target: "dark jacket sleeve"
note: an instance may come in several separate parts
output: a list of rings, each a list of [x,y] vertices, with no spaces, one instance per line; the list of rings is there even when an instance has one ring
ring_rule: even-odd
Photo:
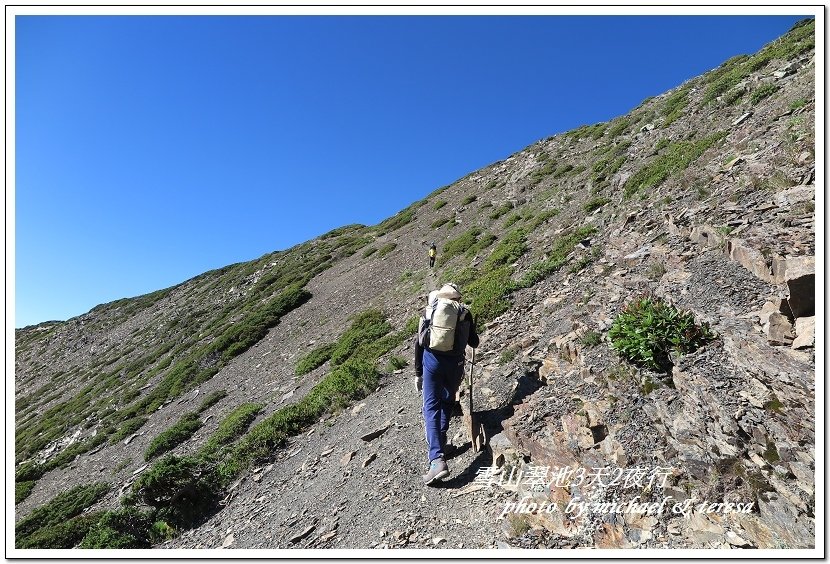
[[[479,345],[479,337],[476,331],[476,326],[475,319],[473,319],[471,314],[470,319],[471,326],[469,334],[468,343],[472,348],[477,348]]]
[[[423,347],[419,343],[416,335],[415,342],[415,358],[414,363],[416,376],[423,376]]]

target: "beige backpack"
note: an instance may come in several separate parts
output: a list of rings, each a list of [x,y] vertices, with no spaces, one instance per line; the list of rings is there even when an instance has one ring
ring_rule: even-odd
[[[429,338],[428,348],[435,351],[444,352],[448,352],[453,351],[455,339],[455,333],[458,323],[463,320],[468,310],[460,302],[444,298],[437,298],[430,305],[432,310],[431,314]]]

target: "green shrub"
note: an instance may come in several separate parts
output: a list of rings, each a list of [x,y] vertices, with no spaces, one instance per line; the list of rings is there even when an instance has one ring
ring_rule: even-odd
[[[355,315],[351,325],[338,340],[332,352],[331,359],[332,365],[336,366],[345,362],[361,345],[378,340],[390,331],[391,327],[382,312],[376,309],[371,309]]]
[[[148,418],[143,416],[131,418],[125,421],[117,431],[110,438],[110,443],[113,444],[134,434],[147,422]]]
[[[757,53],[751,56],[741,55],[731,58],[714,71],[707,73],[707,79],[708,87],[703,98],[703,104],[710,103],[739,83],[751,74],[765,67],[773,60],[789,61],[815,47],[815,25],[814,20],[803,20],[804,24],[796,26],[782,37],[768,44]]]
[[[95,483],[77,486],[56,496],[44,505],[35,509],[15,525],[15,535],[16,545],[37,531],[41,529],[62,523],[80,514],[107,494],[110,489],[110,485],[105,483]]]
[[[363,258],[367,258],[376,252],[377,252],[377,249],[373,247],[366,249],[363,254]]]
[[[35,531],[30,535],[22,538],[16,537],[16,548],[27,549],[71,549],[75,547],[98,521],[103,513],[100,512],[93,512],[80,515],[46,526]]]
[[[295,375],[304,375],[323,365],[330,359],[335,347],[334,342],[317,347],[302,357],[297,363],[295,370]]]
[[[769,83],[761,86],[757,89],[751,93],[750,98],[752,105],[755,105],[765,98],[769,97],[781,88],[776,84]]]
[[[609,338],[613,347],[621,357],[637,365],[669,373],[672,367],[670,356],[672,352],[682,354],[693,351],[713,339],[714,335],[706,324],[697,326],[691,313],[681,311],[659,298],[648,296],[637,299],[628,304],[616,318],[609,332]]]
[[[133,507],[125,507],[115,511],[105,511],[100,518],[88,531],[81,541],[79,547],[83,549],[139,549],[151,547],[150,531],[152,530],[153,521],[150,513],[143,512]]]
[[[311,298],[311,294],[299,284],[295,284],[284,290],[268,302],[266,306],[248,315],[240,321],[230,326],[216,341],[211,347],[212,351],[222,353],[222,358],[225,363],[244,352],[263,338],[271,327],[275,326],[283,315],[303,304]]]
[[[380,258],[386,255],[392,251],[397,247],[397,243],[391,242],[379,248],[377,252],[377,257]]]
[[[414,220],[415,216],[415,210],[411,208],[403,210],[394,216],[381,222],[376,228],[378,235],[382,235],[391,232],[400,228]]]
[[[166,456],[154,464],[139,477],[133,485],[132,492],[145,504],[158,510],[158,517],[174,526],[187,528],[199,523],[215,507],[219,497],[220,485],[213,468],[207,461],[192,456],[180,457],[172,454]]]
[[[342,237],[338,242],[339,244],[335,250],[338,258],[342,258],[350,256],[374,240],[373,236],[367,235],[363,236],[355,235],[351,235],[347,237]],[[329,260],[329,256],[324,260]]]
[[[361,224],[349,224],[332,230],[320,236],[320,240],[325,240],[340,237],[346,235],[354,234],[356,232],[365,229],[365,226]]]
[[[544,211],[529,221],[525,229],[527,233],[531,233],[537,229],[540,226],[552,218],[559,214],[559,210],[555,209],[549,209]]]
[[[478,237],[481,233],[481,229],[474,227],[467,230],[458,237],[449,241],[444,246],[439,261],[439,266],[445,264],[457,255],[463,254],[477,243]]]
[[[566,133],[566,136],[577,140],[586,137],[591,137],[594,139],[598,139],[604,135],[608,124],[603,122],[591,125],[584,125],[577,128]]]
[[[469,257],[473,257],[488,247],[494,242],[496,241],[497,237],[491,233],[485,232],[476,240],[475,244],[468,248],[465,255]]]
[[[526,233],[521,229],[515,229],[506,235],[498,244],[484,263],[484,268],[488,270],[492,269],[512,263],[519,259],[527,250]]]
[[[739,101],[745,94],[745,90],[741,88],[736,88],[731,90],[725,95],[724,99],[724,103],[729,106],[733,105]]]
[[[691,87],[689,84],[667,97],[663,109],[664,120],[663,125],[665,128],[682,116],[684,110],[688,104],[688,94]]]
[[[508,296],[513,287],[511,276],[512,270],[510,266],[504,266],[480,274],[468,285],[464,287],[463,294],[470,303],[470,310],[480,331],[483,325],[509,309],[510,303]]]
[[[204,399],[201,404],[197,410],[197,413],[202,413],[217,403],[222,399],[227,396],[227,390],[218,390],[213,392]]]
[[[444,225],[450,221],[450,218],[438,218],[430,224],[431,228],[435,229],[439,228]]]
[[[502,365],[506,364],[511,361],[516,357],[517,353],[516,349],[511,347],[503,350],[500,355],[498,364]]]
[[[530,185],[535,186],[542,182],[545,178],[553,174],[556,170],[556,164],[552,161],[546,161],[544,166],[533,171],[530,175]]]
[[[478,277],[479,273],[477,269],[470,266],[466,266],[456,269],[452,269],[448,268],[440,277],[444,280],[455,283],[459,288],[463,288],[473,282]]]
[[[569,163],[561,165],[554,170],[551,175],[553,179],[557,179],[566,174],[574,170],[574,166]]]
[[[223,446],[234,442],[245,433],[250,425],[256,418],[265,405],[253,403],[243,403],[226,416],[220,423],[215,431],[207,441],[201,452],[204,454],[213,453]]]
[[[161,433],[151,441],[144,454],[145,462],[158,455],[171,450],[191,437],[203,425],[198,414],[194,412],[186,413],[176,424],[175,424]]]
[[[557,271],[568,262],[568,256],[575,245],[595,232],[596,228],[589,226],[585,226],[571,233],[562,235],[556,240],[547,254],[547,258],[532,265],[530,269],[525,273],[516,285],[519,288],[529,288]]]
[[[595,197],[588,201],[584,206],[584,210],[588,213],[590,213],[603,206],[607,204],[611,201],[609,198],[603,197]]]
[[[595,331],[590,331],[585,334],[581,339],[581,344],[588,347],[593,347],[599,345],[601,342],[601,334]]]
[[[299,402],[282,408],[255,426],[240,441],[231,454],[221,465],[220,474],[226,482],[254,461],[266,459],[278,448],[283,446],[286,438],[295,435],[318,420],[328,409],[345,407],[350,401],[364,397],[374,390],[378,381],[378,375],[373,362],[362,358],[348,360],[334,369]]]
[[[799,109],[807,105],[807,100],[803,98],[802,98],[795,100],[789,105],[789,109],[793,111]]]
[[[499,207],[494,209],[489,215],[490,219],[496,220],[505,214],[511,211],[514,207],[513,203],[508,201],[503,203]]]
[[[387,372],[393,372],[404,368],[409,364],[406,360],[399,356],[394,356],[389,359],[387,367]]]
[[[417,331],[419,323],[419,316],[412,316],[407,322],[403,330],[402,329],[403,338],[414,335]]]
[[[630,120],[626,117],[618,119],[608,130],[607,133],[610,139],[613,139],[618,136],[627,131],[630,126]]]
[[[463,205],[467,205],[472,203],[477,200],[477,196],[473,194],[467,196],[462,200],[461,204]]]
[[[505,220],[503,226],[505,229],[510,227],[522,219],[518,213],[511,213]]]
[[[590,135],[594,140],[598,140],[605,134],[607,127],[607,123],[598,123],[590,128]]]
[[[434,206],[434,210],[439,210],[447,204],[447,201],[445,200],[440,200],[436,202]]]
[[[41,465],[33,461],[29,461],[19,465],[15,471],[15,482],[31,481],[35,481],[43,475],[43,471]]]
[[[707,150],[726,136],[726,132],[719,132],[709,137],[698,141],[671,143],[665,153],[656,157],[650,164],[643,167],[629,178],[624,185],[624,196],[629,197],[638,192],[655,188],[661,184],[672,175],[678,174],[684,170]]]
[[[21,502],[27,498],[31,493],[33,489],[36,482],[35,480],[31,480],[27,481],[21,481],[15,482],[15,505]]]

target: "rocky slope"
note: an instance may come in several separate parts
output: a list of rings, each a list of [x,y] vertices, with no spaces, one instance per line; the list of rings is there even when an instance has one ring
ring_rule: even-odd
[[[199,450],[233,409],[247,402],[262,404],[253,425],[306,396],[331,370],[330,362],[297,377],[296,363],[321,344],[336,342],[355,313],[379,307],[398,331],[418,312],[428,291],[448,279],[460,282],[484,326],[475,366],[474,406],[490,438],[487,450],[476,454],[456,417],[450,435],[458,448],[450,463],[453,476],[436,489],[419,483],[427,461],[411,367],[396,369],[393,356],[411,360],[411,340],[397,343],[379,359],[380,379],[376,391],[344,409],[328,412],[236,477],[203,523],[154,548],[469,548],[520,547],[811,548],[815,546],[815,90],[814,25],[807,22],[753,56],[737,57],[614,120],[545,139],[431,194],[376,227],[349,226],[287,251],[209,273],[153,295],[103,305],[78,318],[16,331],[15,410],[19,500],[17,522],[70,486],[104,481],[113,487],[89,509],[113,508],[154,462],[143,459],[151,441],[216,391],[226,394],[198,414],[203,425],[171,452],[182,455]],[[666,373],[633,367],[610,347],[608,330],[627,303],[646,293],[663,298],[711,327],[718,337],[696,351],[676,358]],[[657,503],[650,515],[607,504]],[[434,272],[427,267],[426,250],[432,240],[441,252]],[[287,295],[292,283],[309,294]]]

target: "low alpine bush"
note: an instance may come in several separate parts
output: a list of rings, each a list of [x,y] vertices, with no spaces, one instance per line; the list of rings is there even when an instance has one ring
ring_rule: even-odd
[[[52,547],[39,542],[32,546],[31,538],[27,543],[27,538],[33,537],[38,534],[43,537],[50,536],[45,532],[48,528],[59,526],[79,515],[86,509],[102,498],[111,489],[108,483],[95,483],[75,487],[59,494],[46,504],[34,510],[15,525],[15,544],[19,547],[26,546],[44,548]],[[84,531],[77,540],[83,537]]]
[[[125,507],[115,511],[105,511],[100,518],[88,531],[81,541],[79,547],[86,549],[133,549],[150,548],[151,540],[149,535],[153,522],[150,514],[133,507]]]
[[[683,354],[693,351],[715,338],[707,324],[697,325],[692,314],[678,309],[660,298],[647,295],[630,302],[617,317],[609,331],[609,339],[615,351],[623,358],[636,365],[667,373],[672,370],[671,353]]]
[[[189,439],[202,425],[202,423],[197,413],[191,412],[186,414],[175,424],[161,433],[151,441],[143,456],[146,462],[154,457],[162,453],[167,452]]]
[[[330,359],[335,347],[335,343],[330,343],[315,348],[300,359],[297,363],[295,370],[295,375],[304,375],[323,365]]]

